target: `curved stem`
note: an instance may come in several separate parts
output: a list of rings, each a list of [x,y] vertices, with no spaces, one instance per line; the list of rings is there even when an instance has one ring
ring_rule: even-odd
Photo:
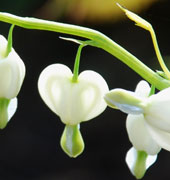
[[[75,60],[73,73],[72,82],[77,82],[78,78],[79,70],[80,60],[81,52],[82,48],[86,45],[84,44],[80,44],[82,45],[79,45],[76,56],[76,59]]]
[[[92,40],[92,44],[91,45],[96,47],[101,48],[119,59],[136,72],[146,80],[152,84],[155,85],[156,88],[161,90],[170,86],[170,81],[164,79],[145,65],[143,63],[130,53],[119,45],[103,34],[98,31],[88,28],[67,24],[50,21],[33,18],[25,18],[17,16],[7,13],[2,13],[1,11],[0,16],[0,21],[17,25],[18,26],[29,29],[34,29],[51,31],[69,34],[86,38]]]
[[[169,80],[170,78],[170,73],[166,65],[165,64],[159,49],[156,36],[154,31],[152,27],[152,25],[150,31],[149,29],[150,32],[154,47],[158,60],[161,67],[167,76]]]

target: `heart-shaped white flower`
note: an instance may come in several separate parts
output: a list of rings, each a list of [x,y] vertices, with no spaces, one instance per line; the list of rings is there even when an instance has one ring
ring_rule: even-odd
[[[108,92],[108,88],[107,84],[101,75],[93,71],[88,70],[81,73],[78,77],[78,81],[73,83],[72,79],[73,75],[71,71],[67,66],[60,64],[53,64],[44,69],[41,74],[38,81],[38,86],[39,92],[42,98],[46,104],[52,111],[58,115],[63,123],[69,125],[75,125],[81,123],[79,122],[87,121],[97,116],[103,112],[107,106],[103,98],[105,93]]]

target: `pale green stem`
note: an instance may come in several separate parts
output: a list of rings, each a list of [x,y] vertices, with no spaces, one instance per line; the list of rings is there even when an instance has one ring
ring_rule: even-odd
[[[78,48],[75,60],[73,74],[72,82],[77,82],[78,78],[79,71],[80,59],[82,48],[86,45],[82,44],[78,46],[80,47]]]
[[[154,47],[158,60],[161,67],[167,76],[169,80],[170,78],[170,73],[166,65],[165,64],[160,52],[157,41],[155,33],[151,25],[151,29],[149,29],[153,43]]]
[[[155,85],[156,88],[161,90],[170,86],[170,81],[167,80],[161,77],[145,65],[138,59],[126,50],[106,36],[98,31],[83,27],[67,24],[50,21],[37,19],[35,18],[27,18],[20,17],[7,13],[0,13],[0,21],[2,21],[8,23],[14,24],[21,27],[31,29],[35,29],[51,31],[68,34],[74,35],[86,38],[91,40],[94,42],[90,45],[100,48],[101,48],[108,52],[119,59],[136,72],[146,80],[152,84]]]

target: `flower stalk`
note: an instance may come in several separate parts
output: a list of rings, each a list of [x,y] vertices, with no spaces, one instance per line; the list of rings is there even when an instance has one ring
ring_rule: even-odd
[[[86,45],[82,44],[78,46],[80,47],[78,48],[75,60],[73,74],[72,82],[75,82],[75,84],[78,80],[79,70],[80,60],[81,52],[82,48]]]

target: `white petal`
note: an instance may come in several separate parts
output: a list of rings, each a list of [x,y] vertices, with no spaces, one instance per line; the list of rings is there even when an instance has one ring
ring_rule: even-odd
[[[160,150],[160,147],[156,142],[151,136],[146,126],[145,125],[145,120],[143,116],[144,115],[128,115],[127,118],[126,122],[126,126],[129,138],[131,142],[136,149],[140,151],[144,151],[148,153],[147,154],[153,155],[157,154]]]
[[[11,99],[17,96],[23,82],[23,80],[25,76],[25,66],[24,64],[16,52],[15,52],[13,48],[12,50],[7,57],[4,58],[3,52],[4,44],[3,47],[0,48],[0,53],[2,53],[0,56],[0,82],[1,86],[0,91],[0,97]],[[7,42],[5,38],[3,38],[3,41],[6,41],[6,45],[7,43]],[[0,39],[2,40],[2,36]],[[1,44],[1,40],[0,42]]]
[[[150,92],[150,87],[148,83],[146,81],[142,80],[137,84],[137,86],[135,90],[135,94],[136,94],[141,97],[148,97]]]
[[[83,71],[79,76],[79,81],[81,88],[84,88],[84,91],[82,91],[81,98],[80,100],[83,106],[85,118],[84,121],[90,120],[91,119],[97,116],[103,112],[106,109],[107,105],[104,100],[104,96],[109,90],[108,86],[106,82],[101,75],[93,71],[87,70],[89,71]]]
[[[71,80],[71,78],[73,75],[71,71],[67,66],[60,64],[54,64],[45,68],[40,75],[38,82],[38,89],[40,94],[42,98],[46,104],[51,110],[57,114],[59,114],[60,105],[59,101],[60,102],[62,97],[61,96],[65,94],[65,100],[67,95],[68,94],[64,91],[68,91],[66,90],[69,89],[68,85]],[[65,87],[60,87],[63,86]],[[60,107],[63,108],[65,107]]]
[[[148,124],[147,123],[147,127],[149,131],[149,132],[154,140],[155,140],[158,145],[164,149],[168,151],[170,151],[170,133],[163,131],[155,127],[151,126]]]
[[[165,131],[170,132],[170,97],[170,88],[168,88],[163,90],[157,94],[153,95],[148,98],[148,105],[147,105],[145,110],[144,111],[144,115],[146,120],[150,125],[155,127],[161,130]]]
[[[134,168],[137,158],[137,150],[133,147],[127,152],[126,157],[126,159],[125,159],[128,166],[132,174],[135,175],[134,172]],[[157,155],[153,155],[152,157],[152,155],[148,155],[147,159],[146,160],[146,170],[156,161],[157,157]]]
[[[44,69],[39,78],[38,84],[38,88],[41,96],[44,101],[49,107],[52,111],[59,115],[63,123],[72,125],[80,123],[80,122],[89,120],[93,118],[103,112],[106,107],[106,104],[103,99],[104,94],[108,91],[108,87],[105,81],[99,74],[92,71],[85,71],[79,75],[78,82],[74,83],[71,81],[73,76],[71,70],[67,66],[60,64],[53,64]]]
[[[16,111],[17,107],[17,98],[12,98],[14,99],[11,99],[9,104],[8,107],[8,122],[10,120]]]

